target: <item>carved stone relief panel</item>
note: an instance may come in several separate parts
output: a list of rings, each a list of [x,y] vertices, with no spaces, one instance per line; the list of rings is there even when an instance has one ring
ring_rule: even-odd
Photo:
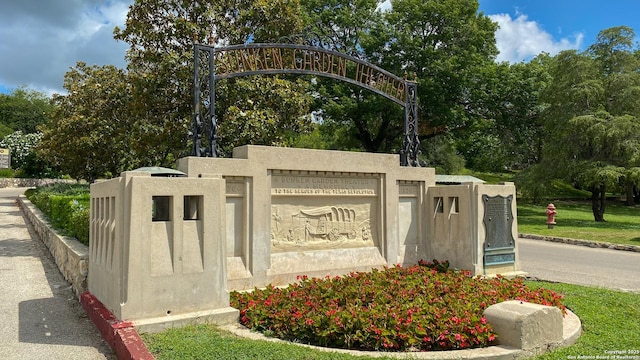
[[[360,174],[347,176],[339,173],[318,173],[304,172],[294,174],[278,173],[272,176],[271,235],[273,252],[363,247],[375,246],[377,241],[378,209],[377,203],[379,181],[376,175]]]

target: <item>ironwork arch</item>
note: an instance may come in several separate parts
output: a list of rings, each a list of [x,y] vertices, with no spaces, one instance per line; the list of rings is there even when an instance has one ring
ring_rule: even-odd
[[[219,47],[195,43],[194,48],[194,116],[192,128],[193,138],[192,156],[217,157],[216,142],[218,125],[215,113],[215,80],[244,76],[279,74],[293,74],[323,76],[347,82],[367,89],[404,107],[405,111],[404,136],[400,158],[402,166],[419,166],[417,160],[419,145],[417,122],[417,83],[397,76],[385,70],[356,57],[315,46],[277,43],[257,43]],[[206,134],[208,142],[203,147],[203,139]]]

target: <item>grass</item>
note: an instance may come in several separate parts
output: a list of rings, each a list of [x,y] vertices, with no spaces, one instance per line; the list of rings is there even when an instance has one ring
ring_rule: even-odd
[[[192,325],[181,328],[171,329],[158,334],[145,334],[141,335],[147,346],[157,360],[205,359],[230,360],[252,359],[267,360],[297,359],[312,360],[333,360],[372,359],[367,356],[355,356],[333,352],[326,352],[290,344],[261,340],[252,340],[239,337],[210,325]]]
[[[606,356],[609,350],[640,350],[640,294],[573,285],[553,283],[528,281],[527,286],[534,289],[542,287],[564,294],[564,304],[582,320],[583,333],[576,344],[567,348],[559,349],[536,358],[538,359],[566,359],[572,356]],[[174,329],[156,334],[142,334],[143,339],[157,360],[170,359],[174,360],[189,359],[262,359],[266,360],[293,359],[317,360],[332,359],[375,359],[368,356],[355,356],[330,352],[324,352],[294,345],[260,340],[253,340],[241,338],[210,325],[195,325]]]
[[[640,207],[635,206],[630,207],[618,202],[608,201],[605,213],[605,222],[595,222],[591,211],[590,202],[578,201],[558,201],[553,203],[557,209],[556,224],[553,229],[548,229],[546,223],[545,206],[528,204],[518,203],[518,231],[523,233],[572,238],[606,242],[618,244],[640,245]]]
[[[557,350],[538,357],[538,359],[561,359],[565,360],[573,356],[606,357],[608,351],[618,350],[623,351],[640,351],[640,294],[558,283],[534,282],[527,282],[528,286],[534,288],[541,287],[552,290],[564,295],[564,304],[580,318],[582,323],[583,333],[575,345]]]

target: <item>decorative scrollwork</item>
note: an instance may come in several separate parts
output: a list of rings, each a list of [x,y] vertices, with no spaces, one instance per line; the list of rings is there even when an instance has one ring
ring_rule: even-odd
[[[217,120],[215,114],[215,93],[214,70],[214,48],[196,44],[194,47],[194,118],[192,128],[192,138],[193,142],[192,155],[200,157],[217,157],[217,148],[216,144],[217,132]]]
[[[418,133],[418,126],[417,121],[418,117],[417,112],[417,82],[407,81],[406,88],[405,122],[404,136],[401,154],[401,165],[418,167],[419,165],[418,157],[420,152],[419,147],[420,143]]]
[[[317,24],[305,28],[302,32],[282,37],[278,39],[278,43],[283,43],[305,45],[317,47],[327,50],[339,52],[362,60],[366,60],[364,55],[340,40],[340,37],[336,30],[324,24]]]
[[[419,148],[417,102],[417,83],[397,76],[360,58],[362,54],[348,55],[347,46],[336,41],[340,37],[331,29],[314,27],[318,32],[310,31],[281,38],[281,43],[256,43],[219,47],[194,44],[194,113],[191,133],[193,144],[192,155],[202,157],[218,157],[217,141],[218,137],[218,120],[215,113],[215,80],[239,76],[266,74],[308,74],[316,76],[324,76],[348,82],[368,89],[405,107],[405,119],[403,143],[400,153],[401,166],[418,166]],[[216,62],[218,67],[224,69],[221,74],[216,74]],[[282,61],[288,58],[282,54],[289,54],[289,61]]]

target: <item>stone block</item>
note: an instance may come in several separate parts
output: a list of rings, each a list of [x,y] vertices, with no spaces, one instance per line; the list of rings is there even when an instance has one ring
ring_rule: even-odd
[[[563,320],[561,310],[555,307],[547,306],[512,300],[493,305],[489,307],[485,310],[484,315],[487,320],[492,326],[497,336],[498,344],[525,350],[534,350],[538,348],[543,348],[552,347],[563,341]]]

